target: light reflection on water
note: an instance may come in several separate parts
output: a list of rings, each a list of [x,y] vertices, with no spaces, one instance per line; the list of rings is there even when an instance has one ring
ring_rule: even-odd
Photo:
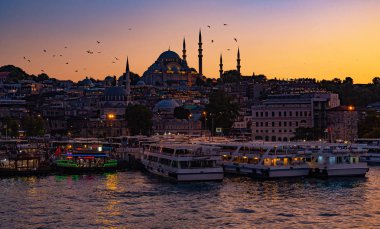
[[[140,172],[128,172],[98,175],[79,175],[0,179],[0,228],[27,228],[31,227],[54,228],[74,228],[78,227],[93,228],[103,227],[157,228],[218,228],[222,227],[235,228],[262,227],[306,227],[327,228],[380,227],[380,167],[372,167],[366,178],[344,178],[324,180],[312,179],[258,181],[247,178],[228,177],[222,182],[181,183],[177,184],[168,182]]]

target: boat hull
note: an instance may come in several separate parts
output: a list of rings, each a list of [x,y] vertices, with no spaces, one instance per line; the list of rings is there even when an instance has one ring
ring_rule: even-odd
[[[269,169],[257,169],[256,174],[257,177],[264,178],[288,178],[301,177],[305,177],[309,176],[309,168],[285,168],[279,169],[275,168],[271,168]]]
[[[223,167],[224,172],[227,174],[233,174],[245,176],[254,176],[256,173],[256,168],[255,168],[251,166],[247,166],[232,164],[224,164]]]
[[[313,169],[313,175],[319,177],[361,177],[365,176],[369,169],[367,165],[367,163],[360,163],[353,166],[352,164],[346,165],[344,164],[329,166],[326,167]]]
[[[223,180],[224,176],[223,169],[220,167],[212,168],[196,169],[184,169],[170,170],[157,166],[149,164],[143,162],[145,169],[149,172],[162,177],[181,182],[182,181],[186,182],[187,181],[219,181]]]
[[[23,176],[41,176],[48,175],[53,172],[53,171],[54,170],[49,167],[45,168],[41,168],[30,170],[20,170],[10,169],[0,168],[0,177],[6,177]]]
[[[56,168],[56,172],[62,174],[74,174],[93,173],[100,173],[113,172],[117,171],[118,168],[116,167],[93,167],[89,168],[77,167],[61,167],[57,166]]]

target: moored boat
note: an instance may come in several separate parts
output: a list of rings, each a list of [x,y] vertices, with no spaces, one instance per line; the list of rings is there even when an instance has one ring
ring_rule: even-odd
[[[101,144],[97,143],[87,143],[81,146],[74,142],[70,145],[68,145],[62,150],[59,146],[55,152],[56,160],[54,161],[55,169],[60,173],[67,173],[71,174],[84,173],[97,173],[117,171],[118,167],[118,161],[112,157],[111,152],[105,149]]]
[[[217,165],[217,161],[220,155],[216,155],[212,152],[216,152],[210,147],[204,147],[196,145],[180,144],[160,145],[162,144],[153,144],[145,148],[143,154],[141,161],[145,168],[150,172],[157,175],[177,181],[205,181],[222,180],[224,175],[222,167]]]
[[[354,148],[350,145],[331,145],[327,147],[322,147],[319,152],[314,155],[314,159],[310,165],[312,170],[312,175],[319,177],[333,177],[344,176],[348,177],[357,176],[365,176],[369,170],[368,166],[366,162],[361,162],[360,157],[364,155],[367,151],[364,149],[358,148]]]

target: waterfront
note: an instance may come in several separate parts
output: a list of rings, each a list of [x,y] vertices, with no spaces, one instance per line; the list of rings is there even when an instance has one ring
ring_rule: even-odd
[[[171,183],[154,176],[136,171],[130,171],[111,174],[34,177],[1,179],[0,192],[0,228],[97,228],[101,227],[130,228],[248,228],[253,226],[270,228],[277,227],[329,228],[380,227],[380,167],[372,167],[365,178],[344,178],[323,180],[311,179],[256,181],[248,178],[228,177],[222,182],[180,183]]]

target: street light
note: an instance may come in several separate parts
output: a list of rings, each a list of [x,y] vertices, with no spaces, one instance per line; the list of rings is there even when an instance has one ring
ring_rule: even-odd
[[[190,126],[192,114],[190,112],[188,119],[188,134],[190,138]]]
[[[114,119],[115,117],[115,115],[111,113],[109,114],[107,114],[107,119]]]
[[[204,117],[204,127],[205,133],[206,135],[207,125],[207,121],[206,123],[207,119],[207,112],[205,111],[203,111],[202,114]]]

